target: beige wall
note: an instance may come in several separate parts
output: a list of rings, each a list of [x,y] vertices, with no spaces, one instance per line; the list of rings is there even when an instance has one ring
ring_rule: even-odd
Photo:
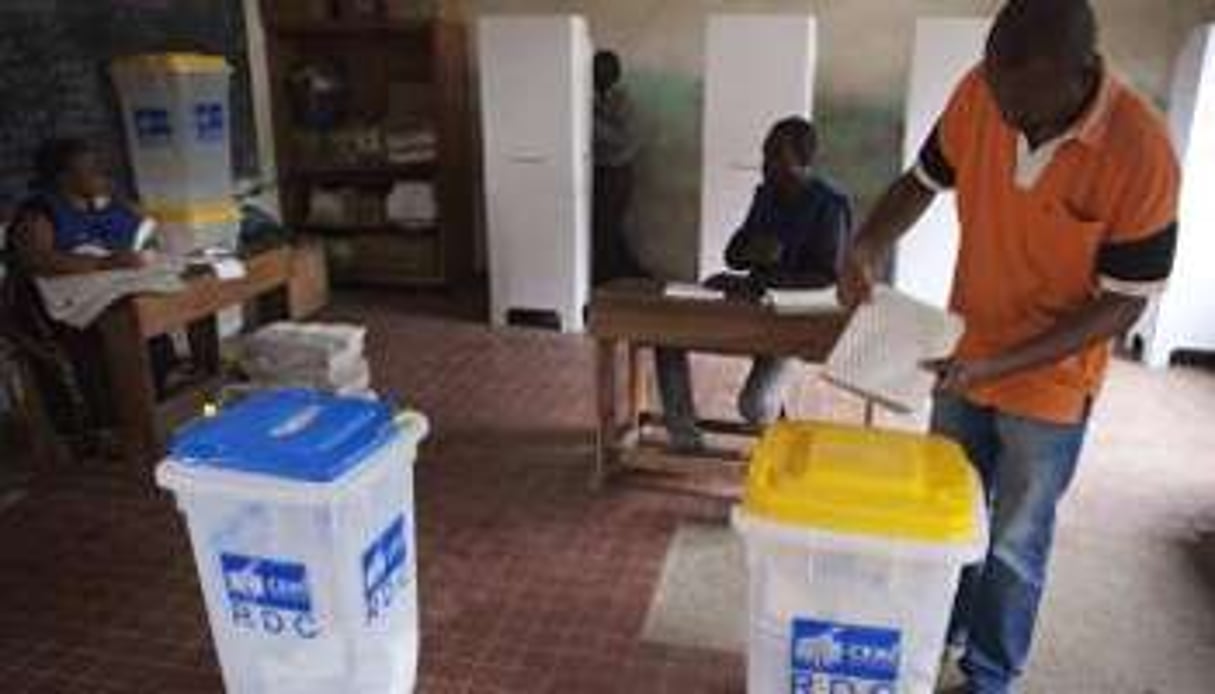
[[[820,61],[816,115],[823,141],[821,169],[855,194],[862,212],[898,168],[904,94],[914,21],[917,16],[990,14],[1000,5],[994,0],[466,0],[469,12],[577,12],[587,17],[597,44],[617,50],[626,61],[627,77],[648,142],[641,163],[633,236],[647,266],[664,276],[689,276],[693,273],[699,208],[701,75],[705,15],[712,12],[795,11],[814,13],[819,19]],[[1102,24],[1104,50],[1120,71],[1163,103],[1170,65],[1192,27],[1205,19],[1215,21],[1215,0],[1095,0]]]

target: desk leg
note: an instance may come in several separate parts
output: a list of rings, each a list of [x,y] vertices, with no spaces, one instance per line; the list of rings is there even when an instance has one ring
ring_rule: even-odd
[[[256,313],[253,323],[255,325],[264,325],[275,321],[292,319],[293,311],[290,305],[291,295],[288,285],[283,285],[257,297],[254,303],[254,309]]]
[[[629,399],[627,413],[630,436],[639,439],[641,434],[641,415],[649,408],[649,385],[645,368],[643,349],[639,345],[629,344],[628,351]]]
[[[109,310],[100,323],[106,366],[112,387],[114,411],[125,454],[138,474],[142,474],[148,464],[153,462],[161,451],[156,416],[156,400],[151,361],[146,344],[141,336],[136,316],[127,303],[121,303]]]
[[[617,415],[616,407],[617,393],[616,367],[617,343],[613,340],[597,340],[596,345],[596,382],[597,404],[596,461],[591,485],[593,489],[600,489],[605,482],[615,454]]]
[[[187,333],[191,355],[197,364],[208,377],[219,374],[221,365],[220,344],[218,329],[218,320],[215,315],[189,324]]]

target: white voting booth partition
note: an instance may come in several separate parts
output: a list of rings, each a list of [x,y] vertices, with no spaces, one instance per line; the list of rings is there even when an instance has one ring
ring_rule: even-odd
[[[571,15],[488,16],[478,19],[478,42],[483,128],[486,208],[492,321],[504,325],[512,315],[536,314],[557,319],[562,330],[575,333],[583,328],[583,310],[588,298],[590,275],[590,154],[592,87],[591,69],[592,49],[585,19]]]
[[[1215,254],[1215,234],[1210,233],[1215,221],[1215,197],[1209,189],[1215,178],[1215,25],[1210,23],[1195,30],[1176,63],[1170,103],[1170,123],[1182,170],[1177,255],[1173,276],[1167,288],[1131,333],[1142,344],[1144,361],[1155,367],[1167,366],[1173,353],[1179,349],[1209,351],[1215,349],[1215,273],[1211,269],[1211,259]]]
[[[780,119],[790,116],[811,117],[817,54],[815,18],[807,15],[769,14],[722,14],[709,16],[706,41],[701,226],[697,271],[702,279],[724,269],[724,252],[730,238],[744,220],[755,189],[762,176],[761,144],[768,130]]]
[[[917,20],[912,61],[903,150],[905,165],[910,168],[916,164],[920,149],[946,106],[953,89],[968,70],[981,62],[990,20],[981,18],[932,18]],[[946,306],[953,280],[958,246],[958,221],[952,192],[940,194],[920,221],[899,244],[896,260],[895,283],[899,289],[924,302],[940,307]]]

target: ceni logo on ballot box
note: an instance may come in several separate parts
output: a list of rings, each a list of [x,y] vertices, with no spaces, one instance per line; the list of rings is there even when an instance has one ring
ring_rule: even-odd
[[[195,131],[197,140],[203,143],[222,143],[224,139],[226,118],[223,105],[214,102],[195,103],[194,108]]]
[[[171,142],[173,134],[172,119],[168,110],[163,108],[156,108],[144,107],[135,109],[133,113],[134,126],[136,131],[136,138],[139,144],[146,147],[167,145]]]
[[[364,551],[362,557],[364,594],[366,609],[366,623],[371,624],[385,616],[394,603],[399,601],[401,591],[408,583],[406,561],[408,553],[404,515],[398,515],[369,545]]]
[[[895,694],[898,685],[901,650],[901,633],[892,629],[848,625],[809,619],[795,619],[793,625],[791,641],[792,689],[793,694]]]
[[[302,563],[227,553],[223,553],[220,557],[232,623],[239,629],[261,632],[268,635],[312,639],[320,635],[321,628],[314,615],[306,567]]]

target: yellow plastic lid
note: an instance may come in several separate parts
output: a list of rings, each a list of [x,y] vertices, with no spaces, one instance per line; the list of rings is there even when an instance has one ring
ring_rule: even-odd
[[[782,524],[852,534],[942,543],[970,542],[978,537],[977,517],[980,489],[976,476],[960,446],[944,438],[827,424],[780,422],[769,428],[753,453],[743,505],[748,514]]]
[[[223,56],[183,52],[172,52],[170,53],[146,54],[123,57],[114,60],[114,69],[137,71],[187,73],[221,73],[229,71],[229,65]]]
[[[239,222],[240,215],[236,206],[231,200],[219,200],[211,202],[182,205],[159,205],[151,203],[145,205],[145,210],[149,216],[162,223],[190,225],[207,225]]]

